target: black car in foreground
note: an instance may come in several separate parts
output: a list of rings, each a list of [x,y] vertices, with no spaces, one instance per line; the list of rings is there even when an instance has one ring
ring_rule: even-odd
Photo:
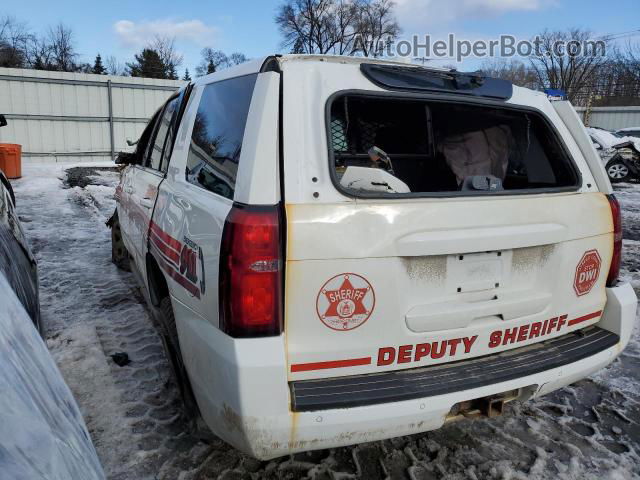
[[[4,274],[10,286],[15,293],[34,323],[39,332],[43,333],[40,316],[37,263],[28,245],[15,208],[16,200],[12,187],[4,173],[0,169],[0,274]],[[6,125],[4,117],[0,114],[0,126]]]

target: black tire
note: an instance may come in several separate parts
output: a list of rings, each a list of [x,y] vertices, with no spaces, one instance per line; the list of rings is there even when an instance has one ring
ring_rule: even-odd
[[[126,248],[122,239],[122,238],[117,209],[107,223],[107,224],[111,229],[112,253],[112,261],[118,268],[128,272],[131,272],[129,253]]]
[[[197,424],[200,417],[200,413],[182,357],[175,322],[175,318],[170,298],[166,297],[160,301],[161,324],[160,333],[165,350],[171,367],[172,375],[179,389],[184,409],[185,415],[191,424],[192,429],[197,429]]]
[[[607,163],[605,169],[609,178],[611,183],[628,182],[631,178],[631,172],[628,166],[622,161],[618,159],[614,158]]]

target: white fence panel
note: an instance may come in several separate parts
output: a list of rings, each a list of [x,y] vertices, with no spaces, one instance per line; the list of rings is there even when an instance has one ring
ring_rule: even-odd
[[[609,130],[617,130],[623,128],[640,126],[640,106],[622,106],[620,107],[595,107],[591,109],[588,121],[588,126],[597,127]],[[586,107],[576,107],[576,110],[581,118],[584,120]]]
[[[51,162],[77,160],[79,156],[84,160],[109,160],[112,154],[122,150],[131,150],[126,143],[126,139],[137,139],[151,116],[173,92],[185,83],[179,81],[18,69],[0,68],[0,112],[7,117],[8,125],[0,130],[0,143],[21,143],[25,162]]]

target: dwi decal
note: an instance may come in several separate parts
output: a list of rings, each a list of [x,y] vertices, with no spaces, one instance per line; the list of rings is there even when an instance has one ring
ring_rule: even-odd
[[[574,280],[574,290],[577,296],[581,296],[589,293],[597,281],[599,276],[601,264],[601,259],[597,250],[590,250],[584,253],[576,268]]]
[[[345,331],[355,329],[367,321],[375,309],[375,293],[370,283],[362,276],[352,273],[342,273],[331,278],[322,286],[316,300],[316,310],[319,318],[326,326],[334,330]]]

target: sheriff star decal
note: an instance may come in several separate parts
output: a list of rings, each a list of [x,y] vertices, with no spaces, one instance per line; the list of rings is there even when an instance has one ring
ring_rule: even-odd
[[[342,273],[328,280],[321,288],[316,301],[316,309],[319,319],[328,327],[334,330],[343,331],[353,330],[367,321],[373,312],[375,305],[375,295],[372,285],[363,277],[353,273]]]

